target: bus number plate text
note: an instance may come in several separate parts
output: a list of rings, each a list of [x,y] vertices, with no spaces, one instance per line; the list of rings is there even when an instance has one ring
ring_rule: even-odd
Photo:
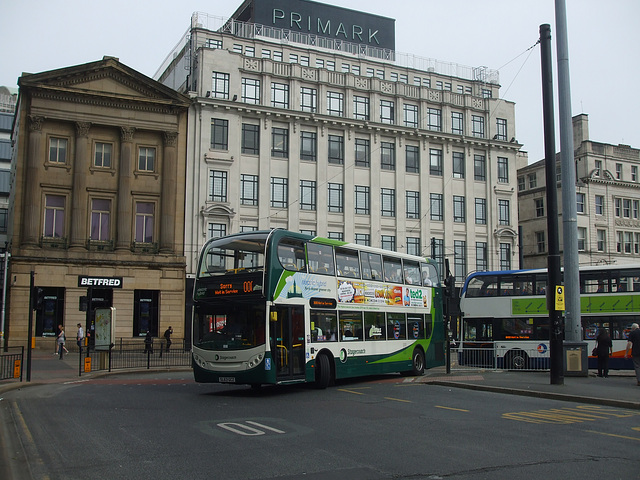
[[[219,377],[219,382],[222,383],[235,383],[236,380],[235,377]]]

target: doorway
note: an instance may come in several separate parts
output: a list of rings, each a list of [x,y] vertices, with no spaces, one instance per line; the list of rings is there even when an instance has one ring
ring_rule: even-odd
[[[271,345],[275,362],[277,378],[279,380],[304,378],[305,370],[304,308],[300,306],[277,306],[272,309],[270,319]]]

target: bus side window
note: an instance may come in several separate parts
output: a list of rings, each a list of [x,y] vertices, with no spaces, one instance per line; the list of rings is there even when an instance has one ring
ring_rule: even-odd
[[[309,265],[309,269],[311,273],[326,275],[334,275],[335,269],[333,255],[333,247],[327,245],[317,244],[309,242],[307,245],[307,253]]]
[[[374,254],[362,251],[361,254],[362,274],[362,278],[368,280],[373,280],[382,281],[382,260],[380,254]]]
[[[337,272],[339,276],[343,276],[355,278],[360,278],[360,267],[357,253],[341,249],[336,249],[336,262]]]
[[[408,261],[410,260],[403,260],[405,283],[412,285],[420,285],[421,282],[420,277],[420,270],[418,262]]]
[[[295,271],[306,271],[306,265],[304,252],[304,248],[302,242],[292,239],[285,239],[287,238],[281,240],[277,247],[278,257],[280,262],[285,269]]]

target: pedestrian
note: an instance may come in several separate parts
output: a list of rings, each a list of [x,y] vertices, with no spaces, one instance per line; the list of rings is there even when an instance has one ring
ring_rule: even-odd
[[[148,330],[145,337],[144,342],[145,346],[144,351],[144,353],[148,353],[152,354],[153,352],[153,347],[152,349],[153,342],[153,338],[150,330]]]
[[[79,348],[79,351],[82,352],[82,345],[84,338],[84,332],[80,322],[77,325],[78,328],[77,333],[77,344]]]
[[[631,331],[628,336],[624,359],[629,358],[629,352],[632,358],[636,376],[637,384],[640,387],[640,331],[639,326],[636,322],[631,325]]]
[[[166,350],[169,351],[171,343],[171,335],[173,332],[173,330],[171,326],[169,326],[167,330],[164,333],[164,337],[166,340]]]
[[[62,325],[59,325],[59,331],[57,339],[59,360],[62,360],[65,350],[68,354],[68,350],[66,350],[65,343],[65,335],[64,330]]]
[[[598,377],[608,377],[609,369],[609,358],[612,352],[612,341],[606,328],[601,328],[596,339],[596,345],[598,368]]]

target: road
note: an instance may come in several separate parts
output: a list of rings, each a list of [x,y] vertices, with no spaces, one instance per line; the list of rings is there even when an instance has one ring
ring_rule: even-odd
[[[5,460],[1,478],[70,479],[143,479],[210,478],[230,480],[263,479],[424,479],[603,478],[640,479],[640,411],[445,387],[412,382],[410,378],[391,376],[345,382],[321,391],[308,386],[266,387],[256,391],[244,386],[195,384],[189,372],[118,375],[57,385],[35,386],[5,393],[0,403],[2,446]]]

